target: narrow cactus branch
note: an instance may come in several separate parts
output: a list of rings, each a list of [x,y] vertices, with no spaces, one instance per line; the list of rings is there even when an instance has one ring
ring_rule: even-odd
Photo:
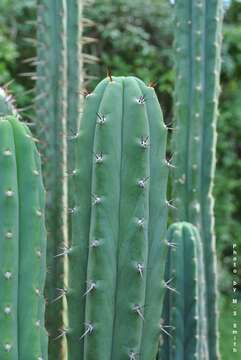
[[[168,328],[170,332],[163,332],[162,343],[159,354],[159,359],[166,359],[170,360],[174,359],[187,360],[191,359],[208,360],[209,358],[207,344],[207,322],[205,308],[205,290],[203,253],[199,234],[197,230],[193,225],[184,222],[173,224],[169,229],[167,237],[168,243],[175,244],[175,247],[169,247],[168,258],[165,276],[165,286],[167,290],[164,303],[163,320],[163,328]]]
[[[0,261],[1,275],[0,279],[1,299],[0,330],[1,335],[0,346],[0,359],[32,358],[47,359],[47,350],[48,338],[44,326],[44,318],[45,302],[43,293],[46,270],[46,231],[44,221],[45,195],[42,182],[40,160],[33,140],[28,128],[13,116],[0,118],[0,186],[1,190],[0,207],[0,213],[5,215],[0,218]]]
[[[68,0],[67,5],[67,120],[67,134],[68,138],[77,134],[80,124],[80,119],[82,114],[83,98],[81,91],[83,87],[83,66],[82,45],[81,41],[82,33],[82,21],[83,1],[79,0]],[[68,207],[70,211],[68,218],[68,235],[71,239],[72,223],[72,216],[75,211],[74,180],[76,173],[78,173],[78,168],[75,167],[75,155],[74,141],[68,140],[68,154],[67,158],[68,166],[68,186]],[[64,272],[65,274],[64,283],[67,288],[69,287],[68,282],[68,266],[67,255],[64,259]],[[64,305],[64,326],[67,330],[69,327],[69,322],[67,308],[67,301]],[[78,358],[77,352],[72,352],[72,347],[70,342],[69,345],[68,354],[69,358]],[[68,247],[69,251],[69,256],[72,248]]]
[[[219,359],[218,338],[217,307],[217,277],[213,210],[214,204],[212,193],[215,162],[216,131],[217,109],[219,90],[220,59],[222,16],[223,0],[210,1],[204,0],[180,0],[175,2],[176,27],[175,38],[176,60],[176,69],[175,114],[177,130],[173,134],[174,157],[176,169],[174,170],[175,194],[177,201],[177,219],[191,222],[199,227],[203,246],[205,269],[205,280],[207,284],[207,298],[206,307],[209,331],[208,333],[210,358]]]
[[[65,0],[38,0],[38,35],[37,58],[36,110],[37,116],[37,135],[40,141],[39,146],[42,156],[44,181],[47,193],[47,203],[46,220],[48,235],[48,252],[47,263],[48,267],[46,291],[47,301],[47,328],[50,334],[50,350],[49,348],[50,359],[55,359],[66,356],[64,346],[65,340],[65,336],[54,341],[59,331],[63,326],[63,314],[62,312],[64,299],[54,302],[53,301],[57,296],[57,288],[64,288],[65,284],[63,279],[64,265],[63,258],[56,258],[55,256],[59,251],[62,246],[68,246],[68,221],[67,170],[67,89],[67,12]]]
[[[83,360],[112,358],[116,360],[124,358],[148,360],[156,355],[160,330],[159,326],[161,314],[156,310],[162,301],[164,290],[160,283],[164,271],[165,251],[164,236],[167,216],[166,197],[167,167],[165,163],[166,128],[163,123],[162,116],[154,90],[133,77],[119,78],[113,76],[102,81],[92,93],[87,95],[84,113],[77,135],[74,139],[76,151],[76,172],[74,177],[76,202],[72,220],[72,234],[71,251],[68,255],[69,263],[69,293],[67,294],[69,321],[68,348],[72,356]],[[148,336],[151,346],[144,350],[145,335],[149,331]],[[155,257],[163,263],[156,266]],[[156,291],[154,295],[150,283],[155,287]],[[158,156],[159,162],[155,163]]]

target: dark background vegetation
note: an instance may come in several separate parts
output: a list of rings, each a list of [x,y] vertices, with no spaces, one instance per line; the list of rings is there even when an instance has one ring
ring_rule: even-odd
[[[165,115],[165,120],[170,125],[172,121],[172,100],[174,73],[172,46],[173,30],[173,8],[167,0],[97,0],[89,2],[89,6],[85,8],[85,16],[95,23],[85,29],[85,36],[95,37],[98,41],[84,47],[85,52],[99,58],[99,62],[95,64],[85,63],[86,73],[96,78],[90,78],[86,86],[90,89],[105,75],[108,67],[114,75],[135,75],[147,82],[152,81],[157,83],[156,90]],[[241,254],[241,114],[241,3],[237,0],[233,0],[226,6],[224,23],[223,62],[221,78],[222,88],[220,99],[220,113],[218,125],[217,168],[214,191],[216,199],[215,213],[216,217],[216,229],[219,266],[220,312],[221,345],[223,360],[236,359],[232,352],[232,329],[233,323],[231,302],[232,298],[232,243],[238,243],[240,258]],[[35,33],[36,3],[32,0],[17,1],[13,0],[0,0],[0,84],[3,85],[14,79],[9,86],[16,98],[18,108],[22,109],[23,116],[33,123],[34,111],[30,105],[35,93],[30,91],[34,86],[34,80],[25,76],[25,72],[33,76],[34,66],[25,61],[30,57],[34,57],[36,52]]]

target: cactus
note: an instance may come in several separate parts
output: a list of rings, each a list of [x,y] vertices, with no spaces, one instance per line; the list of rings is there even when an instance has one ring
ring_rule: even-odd
[[[39,148],[41,152],[44,181],[47,193],[46,224],[48,232],[48,249],[47,263],[48,269],[46,285],[47,308],[46,319],[47,328],[50,336],[49,347],[50,359],[56,359],[61,356],[65,357],[64,339],[58,338],[59,331],[63,326],[63,306],[61,292],[64,287],[64,263],[62,258],[57,256],[61,248],[68,245],[68,208],[67,149],[67,36],[67,9],[65,0],[38,0],[38,18],[37,77],[36,92],[37,136],[40,141]]]
[[[63,281],[64,264],[61,258],[55,257],[59,253],[61,247],[67,246],[68,242],[68,210],[67,187],[67,124],[66,120],[67,110],[67,64],[66,33],[67,21],[65,0],[39,0],[38,5],[38,20],[37,74],[36,94],[37,136],[40,141],[39,146],[42,158],[42,164],[45,188],[47,192],[46,215],[46,223],[48,235],[47,264],[48,268],[46,286],[46,296],[47,300],[46,317],[46,325],[50,336],[49,343],[49,351],[50,359],[57,359],[65,356],[64,349],[64,343],[61,338],[56,339],[59,331],[63,325],[63,306],[60,295],[61,290],[64,286]]]
[[[217,107],[219,91],[220,57],[222,13],[223,0],[208,1],[202,0],[179,0],[175,2],[176,26],[175,40],[176,56],[176,66],[175,113],[177,130],[173,136],[174,157],[176,168],[174,172],[174,193],[177,200],[177,214],[176,218],[180,221],[187,221],[195,224],[199,228],[202,241],[205,269],[205,278],[207,289],[207,296],[206,307],[208,322],[208,335],[210,358],[214,360],[219,358],[218,341],[217,306],[216,295],[217,291],[215,242],[213,209],[214,205],[212,194],[215,160],[216,130]]]
[[[207,328],[205,308],[205,291],[203,253],[199,234],[196,228],[192,224],[182,222],[175,223],[169,228],[167,238],[170,245],[169,250],[165,276],[168,289],[165,297],[163,315],[165,332],[159,355],[159,360],[169,360],[176,359],[191,360],[195,359],[202,360],[209,360],[207,345]]]
[[[73,178],[74,186],[75,205],[72,212],[72,235],[70,247],[66,252],[68,256],[68,287],[65,292],[68,306],[68,327],[65,331],[68,343],[68,358],[89,359],[107,359],[112,358],[116,360],[124,358],[147,360],[155,357],[157,350],[160,328],[161,306],[164,290],[159,279],[164,277],[164,268],[166,248],[164,241],[167,213],[166,191],[167,175],[167,165],[165,161],[166,131],[159,105],[153,89],[134,77],[110,77],[99,84],[93,92],[86,97],[83,117],[78,131],[72,139],[75,145],[76,165]]]
[[[46,232],[44,222],[45,197],[41,175],[40,160],[32,137],[27,127],[13,116],[0,117],[0,194],[0,213],[4,215],[0,217],[0,297],[1,301],[0,324],[0,358],[4,360],[17,359],[47,359],[47,335],[44,328],[44,313],[45,303],[43,293],[45,276],[46,246]]]

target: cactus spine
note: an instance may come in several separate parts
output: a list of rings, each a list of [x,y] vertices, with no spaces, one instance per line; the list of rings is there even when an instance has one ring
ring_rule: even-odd
[[[169,228],[167,238],[170,245],[169,250],[165,276],[168,289],[165,299],[163,315],[166,332],[170,335],[164,334],[163,341],[159,356],[160,360],[169,359],[191,360],[195,359],[204,360],[209,360],[207,345],[206,316],[204,299],[205,297],[205,291],[203,253],[199,234],[197,230],[192,224],[182,222],[175,223]]]
[[[40,160],[33,140],[28,128],[13,116],[8,116],[0,118],[0,211],[4,215],[0,217],[0,296],[1,302],[0,325],[1,340],[0,349],[0,358],[4,360],[17,359],[47,359],[47,335],[44,328],[44,313],[45,303],[43,293],[46,269],[46,233],[44,221],[45,196],[41,176]]]
[[[176,52],[176,69],[175,114],[178,131],[174,135],[174,148],[176,168],[174,173],[175,187],[175,195],[177,199],[177,220],[187,221],[197,225],[200,231],[204,255],[205,273],[205,278],[207,289],[207,296],[206,307],[208,322],[208,335],[210,359],[219,359],[218,340],[217,309],[216,293],[217,289],[215,243],[213,210],[214,202],[212,194],[215,161],[216,127],[217,109],[219,89],[220,58],[221,38],[222,10],[223,2],[219,0],[208,1],[204,0],[179,0],[175,2],[176,26],[175,44]]]
[[[162,302],[164,290],[160,279],[164,277],[164,268],[166,248],[163,240],[166,226],[167,210],[166,194],[167,166],[165,161],[166,129],[154,90],[135,78],[112,77],[102,81],[91,94],[87,96],[82,121],[74,139],[76,149],[75,194],[76,203],[72,215],[72,233],[71,246],[68,253],[69,267],[69,287],[66,292],[69,318],[69,327],[67,335],[69,358],[88,359],[138,359],[147,360],[155,357],[160,331],[161,309],[158,305]],[[145,349],[147,332],[149,345]],[[151,291],[151,285],[155,287],[155,291]]]

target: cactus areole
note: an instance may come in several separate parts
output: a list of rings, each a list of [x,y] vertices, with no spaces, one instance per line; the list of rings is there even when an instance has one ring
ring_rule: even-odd
[[[167,129],[164,124],[160,107],[153,88],[147,86],[135,77],[110,77],[102,81],[91,94],[87,96],[83,115],[78,132],[74,135],[76,164],[73,179],[75,186],[75,205],[72,211],[72,238],[68,253],[69,267],[68,287],[66,291],[69,324],[67,329],[68,355],[70,359],[107,360],[134,359],[149,360],[155,358],[160,334],[160,322],[164,289],[163,282],[166,248],[165,237],[167,213],[166,189],[167,181],[167,165],[165,159]]]

